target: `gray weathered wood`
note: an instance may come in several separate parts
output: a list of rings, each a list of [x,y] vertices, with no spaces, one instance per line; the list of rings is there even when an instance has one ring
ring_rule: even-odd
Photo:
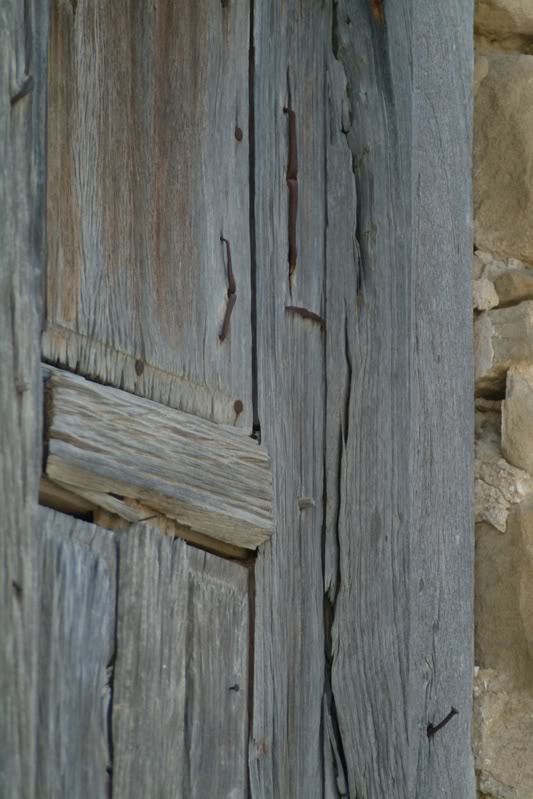
[[[339,725],[334,739],[345,767],[349,795],[371,799],[417,797],[474,797],[474,778],[470,740],[473,623],[472,618],[472,410],[471,315],[469,300],[470,229],[470,171],[471,3],[457,1],[445,5],[408,0],[373,5],[364,0],[341,0],[335,5],[328,156],[327,319],[327,476],[326,587],[333,621],[330,712]],[[440,722],[454,705],[460,713],[434,737],[427,736],[427,724]]]
[[[50,25],[48,213],[48,280],[46,328],[43,339],[44,355],[52,361],[171,406],[217,421],[251,429],[251,341],[249,213],[248,208],[248,48],[249,2],[229,3],[206,0],[157,0],[139,5],[125,0],[51,1]],[[228,254],[236,285],[235,300],[226,340],[220,341],[230,286]],[[243,410],[236,414],[234,402],[241,401]]]
[[[256,567],[256,597],[254,695],[250,753],[250,777],[253,797],[286,797],[307,799],[322,796],[322,697],[324,684],[323,585],[321,561],[323,510],[323,433],[325,405],[324,331],[319,319],[325,315],[324,280],[325,227],[325,154],[326,45],[330,36],[327,14],[320,3],[271,1],[255,3],[254,47],[255,79],[255,210],[257,321],[258,413],[262,436],[273,462],[275,531],[270,542],[259,549]],[[289,264],[289,172],[292,123],[298,199],[296,222],[296,265]],[[320,318],[305,316],[306,311]]]
[[[413,16],[413,77],[414,89],[412,198],[415,271],[413,282],[414,325],[411,332],[413,437],[411,443],[411,509],[410,550],[412,558],[410,652],[414,724],[440,721],[454,705],[460,712],[450,726],[419,748],[417,761],[413,750],[411,764],[417,797],[472,797],[476,795],[471,739],[474,628],[473,613],[474,516],[473,507],[473,442],[474,434],[472,324],[470,295],[472,242],[471,175],[473,0],[454,0],[445,6],[437,0],[416,0]]]
[[[110,711],[111,683],[115,636],[117,547],[114,534],[63,514],[41,508],[39,529],[34,534],[43,544],[38,646],[38,717],[34,731],[37,741],[37,796],[70,799],[104,799],[108,794],[111,770]]]
[[[114,754],[113,797],[210,797],[238,799],[247,795],[248,651],[248,572],[244,567],[193,549],[180,540],[171,540],[155,530],[140,525],[120,539],[119,588],[116,667],[114,680],[113,735]]]
[[[43,268],[44,166],[47,33],[47,3],[34,1],[2,0],[0,4],[0,508],[0,636],[0,794],[3,799],[29,799],[35,796],[36,680],[40,545],[36,539],[36,513],[41,454],[41,382],[38,365],[39,317],[39,276]]]
[[[264,448],[242,430],[215,424],[110,387],[99,385],[69,373],[55,370],[47,382],[47,448],[46,475],[52,480],[100,505],[98,494],[117,494],[141,500],[148,506],[199,532],[243,547],[254,548],[270,536],[272,525],[272,482],[270,462]],[[122,516],[115,497],[109,497],[114,506],[106,508]]]

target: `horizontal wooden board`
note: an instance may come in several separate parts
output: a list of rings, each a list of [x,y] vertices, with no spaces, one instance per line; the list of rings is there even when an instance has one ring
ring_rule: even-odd
[[[48,273],[46,326],[42,343],[46,359],[156,401],[220,422],[252,430],[250,252],[248,181],[248,75],[249,3],[160,0],[139,4],[124,0],[50,0],[48,183]]]
[[[116,584],[117,550],[114,534],[66,515],[42,508],[36,538],[40,538],[42,550],[38,654],[38,719],[36,727],[38,796],[74,799],[92,799],[108,795],[111,766],[111,745],[109,733],[112,663],[115,641]]]
[[[120,539],[119,589],[116,663],[114,683],[113,727],[114,756],[113,797],[210,797],[240,799],[247,796],[248,608],[248,573],[246,568],[194,549],[179,540],[174,540],[140,524]]]
[[[124,504],[130,512],[134,512],[136,516],[135,522],[147,522],[151,527],[156,529],[168,536],[175,538],[180,538],[194,546],[221,556],[234,559],[247,560],[251,558],[250,550],[233,545],[192,530],[142,504],[135,500],[125,499]],[[124,530],[130,527],[131,522],[127,521],[124,516],[99,508],[93,513],[93,520],[95,524],[113,530]]]
[[[93,383],[78,376],[52,369],[47,385],[47,427],[48,455],[46,465],[47,477],[98,505],[98,494],[106,494],[114,506],[107,509],[116,513],[117,495],[140,500],[149,507],[170,517],[196,531],[241,547],[254,548],[270,536],[272,524],[272,484],[270,464],[266,451],[243,431],[215,424],[113,388]]]

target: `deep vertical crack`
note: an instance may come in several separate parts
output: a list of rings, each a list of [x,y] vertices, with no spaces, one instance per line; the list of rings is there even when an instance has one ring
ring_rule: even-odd
[[[323,572],[326,579],[326,561],[327,541],[330,537],[330,548],[335,548],[335,576],[328,585],[324,584],[324,596],[323,605],[325,661],[324,707],[324,734],[329,741],[336,780],[336,786],[339,796],[349,797],[348,766],[337,711],[333,686],[333,671],[335,663],[335,645],[333,637],[337,601],[341,584],[340,562],[341,558],[341,543],[340,536],[342,485],[345,450],[350,432],[350,413],[353,373],[353,364],[350,344],[348,310],[345,303],[343,319],[338,320],[338,324],[344,324],[343,334],[345,378],[336,434],[330,435],[328,444],[335,452],[330,464],[336,471],[324,480],[323,563]],[[360,203],[357,202],[353,236],[353,262],[356,273],[355,284],[358,301],[363,301],[365,288],[365,272],[363,260],[363,246],[361,230],[362,218]],[[332,1],[331,47],[333,56],[341,63],[346,74],[341,58],[342,42],[340,30],[339,10],[337,0]],[[348,134],[351,126],[351,115],[344,120],[344,110],[340,126],[351,157],[354,191],[358,200],[360,179],[358,161],[350,143]],[[326,400],[325,415],[330,413],[328,375],[326,370]],[[350,96],[350,83],[346,75],[348,100]],[[328,507],[335,511],[328,517]],[[325,529],[328,520],[332,529]],[[327,330],[326,335],[331,335],[331,330]],[[326,186],[326,208],[327,204],[327,190]]]
[[[113,727],[114,689],[115,669],[118,647],[118,624],[119,602],[120,560],[120,546],[118,538],[115,537],[116,558],[115,575],[115,598],[114,621],[113,647],[110,658],[106,666],[106,687],[109,691],[109,698],[107,716],[107,738],[109,757],[109,763],[107,767],[108,777],[107,789],[108,795],[108,799],[112,799],[113,791],[114,748]]]
[[[252,352],[252,391],[253,431],[255,436],[260,440],[260,423],[258,409],[258,385],[257,332],[257,273],[256,250],[255,177],[255,50],[254,35],[255,15],[254,0],[250,0],[248,86],[248,125],[249,169],[249,225],[250,247],[251,289],[251,330]]]

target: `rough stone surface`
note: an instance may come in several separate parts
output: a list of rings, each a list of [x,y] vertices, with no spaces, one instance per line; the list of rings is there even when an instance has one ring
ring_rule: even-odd
[[[531,220],[533,201],[533,136],[533,55],[499,54],[490,56],[488,73],[479,85],[475,100],[474,173],[474,236],[477,247],[504,255],[513,256],[533,264],[533,227]],[[533,3],[527,0],[531,8],[533,13]]]
[[[527,616],[531,594],[533,573],[530,559],[526,554],[525,541],[529,535],[524,532],[524,525],[529,529],[531,514],[523,520],[520,506],[515,506],[509,514],[506,533],[502,534],[489,524],[481,523],[476,526],[475,607],[475,660],[482,668],[495,668],[506,682],[508,690],[530,690],[533,686],[533,662],[531,650],[531,628],[533,620]]]
[[[522,271],[529,269],[528,265],[516,258],[502,258],[491,253],[481,250],[476,250],[474,256],[473,271],[473,279],[486,278],[493,282],[502,274],[506,272],[515,270]]]
[[[474,96],[476,95],[480,84],[487,75],[489,70],[489,65],[488,58],[484,55],[476,55],[474,65]]]
[[[472,262],[472,276],[473,280],[477,280],[477,279],[481,278],[484,267],[483,261],[479,258],[477,254],[474,254]]]
[[[503,460],[501,449],[502,415],[506,414],[506,402],[521,395],[515,386],[532,377],[533,363],[511,367],[508,374],[509,394],[504,403],[479,397],[476,401],[476,513],[475,608],[475,658],[480,667],[475,679],[474,726],[474,747],[480,799],[531,799],[533,795],[533,764],[532,750],[533,732],[533,476]]]
[[[533,782],[533,758],[531,754],[531,742],[533,738],[533,699],[527,691],[513,692],[508,690],[504,680],[494,669],[480,669],[475,678],[474,731],[474,747],[480,795],[484,799],[531,799]]]
[[[504,306],[517,303],[526,300],[533,299],[533,270],[511,270],[501,273],[496,277],[494,286],[498,296],[500,305]]]
[[[514,467],[502,458],[494,460],[484,460],[477,458],[475,467],[476,517],[476,522],[487,522],[501,532],[505,532],[507,524],[507,519],[511,505],[518,503],[533,491],[533,480],[527,473]]]
[[[478,394],[503,394],[505,386],[505,376],[508,369],[513,363],[533,361],[533,301],[525,301],[517,305],[502,309],[498,308],[481,313],[475,322],[474,328],[475,348],[476,390]]]
[[[491,39],[500,40],[516,36],[533,36],[533,3],[529,0],[476,0],[475,29],[477,33]]]
[[[492,282],[486,278],[483,278],[473,281],[473,305],[474,309],[479,311],[488,310],[495,307],[499,304],[499,297]]]
[[[533,475],[533,364],[518,364],[512,366],[507,373],[507,379],[506,398],[502,405],[502,451],[508,461],[518,468],[523,469]]]

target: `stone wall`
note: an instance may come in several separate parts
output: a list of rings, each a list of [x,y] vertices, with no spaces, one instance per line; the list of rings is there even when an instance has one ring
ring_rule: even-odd
[[[476,355],[476,575],[475,579],[476,663],[474,710],[474,745],[479,795],[488,799],[533,799],[533,0],[476,0],[476,38],[474,141],[474,220],[473,297]]]

